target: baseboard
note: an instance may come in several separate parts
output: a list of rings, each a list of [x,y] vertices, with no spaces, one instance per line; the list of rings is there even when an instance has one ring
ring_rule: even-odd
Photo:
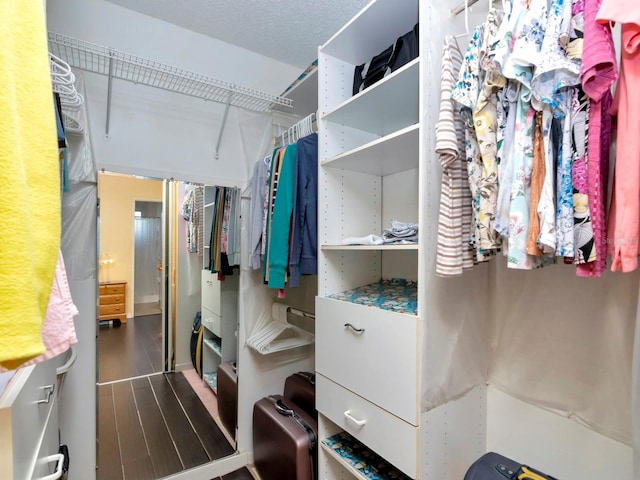
[[[193,364],[189,362],[189,363],[176,364],[175,368],[175,372],[181,372],[185,370],[191,369],[193,368]]]
[[[164,480],[199,480],[215,478],[223,476],[240,469],[248,465],[247,460],[247,453],[237,453],[231,455],[204,465],[192,468],[164,478]]]
[[[158,303],[159,301],[159,296],[157,295],[148,295],[144,296],[141,296],[134,298],[134,303],[136,304],[151,303]]]

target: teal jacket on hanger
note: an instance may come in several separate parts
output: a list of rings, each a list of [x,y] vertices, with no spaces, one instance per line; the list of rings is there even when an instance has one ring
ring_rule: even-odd
[[[293,144],[286,147],[281,163],[276,195],[270,225],[270,229],[268,237],[268,257],[265,261],[268,265],[268,287],[282,289],[285,285],[286,272],[289,261],[289,243],[292,211],[293,207],[294,179],[297,146]]]

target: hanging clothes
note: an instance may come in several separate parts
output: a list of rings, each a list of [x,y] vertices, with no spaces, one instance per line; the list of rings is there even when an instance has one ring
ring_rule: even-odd
[[[41,0],[26,0],[19,2],[0,2],[0,23],[4,38],[0,56],[0,80],[3,86],[3,93],[0,97],[0,112],[2,119],[0,126],[0,167],[3,177],[3,193],[0,199],[0,224],[2,229],[0,251],[0,364],[6,368],[14,368],[45,351],[41,333],[53,281],[60,242],[61,223],[59,167],[54,106],[52,95],[44,14]]]
[[[268,183],[270,162],[272,157],[270,156],[255,163],[251,184],[250,228],[249,241],[249,246],[250,256],[249,263],[252,269],[256,270],[261,267],[263,230],[266,219],[266,213],[265,202],[268,195]]]
[[[188,191],[185,196],[182,206],[182,218],[187,221],[186,236],[187,251],[190,253],[195,253],[202,257],[204,250],[204,221],[202,217],[203,211],[203,205],[204,191],[203,187],[198,186]]]
[[[277,186],[273,186],[277,193],[274,195],[273,208],[270,221],[270,228],[268,238],[268,250],[265,256],[265,262],[268,266],[268,276],[267,281],[270,288],[284,289],[287,276],[289,245],[289,239],[291,228],[291,217],[293,210],[293,198],[297,145],[293,144],[286,147],[281,160],[277,177]]]
[[[464,127],[463,119],[455,107],[451,95],[454,84],[458,78],[462,63],[462,55],[454,36],[446,36],[444,42],[442,65],[440,114],[436,128],[436,152],[439,156],[442,172],[436,266],[436,274],[440,276],[453,276],[462,274],[464,270],[474,266],[475,254],[470,242],[472,216],[471,197],[465,160]]]
[[[577,271],[578,276],[599,277],[606,269],[607,246],[606,241],[606,207],[609,164],[609,150],[611,123],[609,112],[612,101],[611,89],[618,76],[616,55],[609,22],[597,23],[596,16],[602,0],[585,0],[585,24],[582,67],[580,73],[583,90],[589,97],[589,128],[587,140],[587,148],[588,166],[587,171],[588,191],[596,257],[595,262],[579,265]]]
[[[263,233],[263,276],[264,280],[268,285],[269,273],[269,264],[268,259],[272,220],[273,213],[278,187],[283,155],[286,148],[279,148],[274,151],[268,182],[268,190],[265,199],[265,206],[266,212]]]
[[[638,264],[640,225],[640,140],[638,134],[640,123],[640,97],[632,88],[640,82],[640,9],[637,5],[630,5],[626,2],[609,0],[603,1],[597,16],[598,21],[612,21],[622,23],[622,50],[620,71],[611,113],[617,117],[617,145],[613,192],[608,236],[609,252],[612,256],[612,271],[630,272],[636,269]]]
[[[530,0],[504,0],[504,16],[491,9],[485,23],[474,28],[450,97],[458,104],[464,120],[464,131],[448,130],[457,133],[456,142],[464,142],[473,224],[469,238],[477,261],[489,260],[499,250],[503,250],[509,268],[534,269],[555,263],[557,258],[576,265],[577,275],[598,276],[606,266],[606,255],[599,254],[606,242],[603,231],[606,220],[603,210],[607,195],[605,166],[608,162],[608,128],[602,103],[587,97],[581,87],[582,81],[593,82],[600,64],[604,67],[604,80],[595,82],[596,100],[607,104],[608,91],[615,78],[615,64],[609,27],[595,28],[595,12],[601,0]],[[444,164],[438,243],[437,275],[460,274],[459,254],[446,221],[449,177]],[[586,58],[585,45],[590,49],[599,44],[597,58]],[[447,116],[446,102],[441,102],[441,119]],[[446,44],[442,69],[446,72],[448,48]],[[443,252],[448,252],[456,262],[448,264]],[[444,81],[440,91],[446,101],[448,97]]]
[[[294,177],[294,200],[292,212],[292,232],[289,262],[289,286],[294,287],[299,286],[299,275],[317,275],[317,208],[318,186],[318,133],[313,133],[298,140],[296,146],[296,155]]]
[[[41,355],[23,364],[23,366],[39,363],[54,357],[68,350],[72,345],[77,343],[74,318],[79,312],[73,301],[69,287],[62,252],[59,251],[54,278],[42,331],[42,336],[46,351]]]
[[[474,126],[472,115],[473,109],[478,99],[481,80],[480,52],[484,35],[484,25],[479,25],[474,31],[464,56],[458,79],[453,88],[452,97],[461,107],[460,112],[465,124],[465,146],[467,170],[472,198],[472,225],[470,243],[476,247],[476,262],[488,261],[495,254],[495,250],[483,249],[480,245],[481,231],[488,226],[484,223],[486,219],[480,209],[481,192],[479,186],[483,168],[480,149]]]
[[[212,222],[210,227],[209,250],[207,269],[218,274],[219,280],[224,280],[224,275],[233,275],[233,268],[238,266],[240,261],[239,247],[240,239],[239,205],[240,199],[240,190],[236,188],[216,186],[214,192],[214,204],[212,208]]]

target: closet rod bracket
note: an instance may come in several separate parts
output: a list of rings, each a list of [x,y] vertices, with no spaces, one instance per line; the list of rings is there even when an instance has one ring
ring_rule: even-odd
[[[228,114],[231,102],[231,93],[229,93],[228,101],[227,99],[226,103],[221,126],[216,144],[215,155],[216,160],[219,159],[219,153],[222,136],[224,131],[228,116]]]
[[[109,51],[108,62],[108,82],[107,97],[106,116],[105,133],[105,137],[107,138],[109,137],[110,125],[111,107],[112,93],[113,71],[113,53]]]

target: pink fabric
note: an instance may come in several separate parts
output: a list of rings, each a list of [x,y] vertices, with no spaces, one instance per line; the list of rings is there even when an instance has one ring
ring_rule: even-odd
[[[40,356],[22,365],[24,366],[45,361],[67,351],[77,340],[73,318],[79,313],[72,300],[69,287],[62,255],[59,251],[57,265],[42,332],[43,341],[47,351]]]
[[[606,269],[607,250],[606,239],[606,220],[605,216],[606,206],[607,173],[609,168],[609,143],[611,124],[609,112],[612,99],[610,90],[618,76],[617,64],[614,44],[609,23],[601,24],[596,21],[596,15],[603,0],[585,0],[585,21],[583,55],[583,60],[580,76],[584,91],[590,98],[589,113],[590,111],[587,145],[588,170],[587,175],[588,184],[587,188],[596,252],[596,261],[578,265],[577,275],[583,277],[599,277]]]
[[[638,260],[640,217],[640,97],[634,85],[640,84],[640,26],[626,22],[622,27],[622,55],[620,77],[616,91],[612,112],[617,115],[617,147],[612,204],[610,216],[608,245],[612,258],[612,271],[630,272],[637,268]],[[638,8],[629,6],[630,13]]]
[[[603,95],[611,88],[618,76],[618,72],[615,49],[609,23],[600,24],[596,20],[596,16],[603,0],[586,0],[584,15],[584,33],[583,56],[580,77],[584,92],[592,99],[597,101],[602,99]]]
[[[640,26],[640,3],[636,0],[602,0],[602,5],[601,5],[597,15],[597,21],[604,23],[608,23],[609,21],[622,23],[633,24]]]

